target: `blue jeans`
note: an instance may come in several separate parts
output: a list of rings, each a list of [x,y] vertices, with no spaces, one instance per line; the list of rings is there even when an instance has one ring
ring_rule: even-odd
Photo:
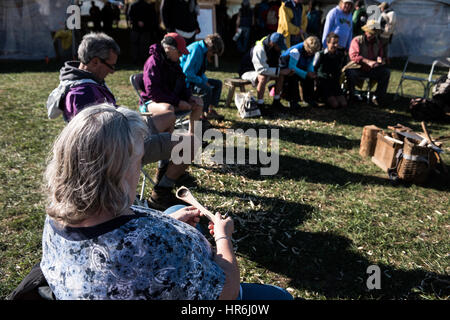
[[[237,300],[293,300],[292,295],[284,289],[277,286],[271,285],[260,284],[252,283],[240,283],[240,291]],[[170,207],[163,212],[166,214],[170,214],[179,210],[186,206],[184,205],[175,205]],[[199,224],[197,224],[197,229],[203,234],[205,234]]]
[[[210,105],[216,107],[218,106],[222,90],[222,83],[220,80],[212,79],[208,79],[208,84],[211,86],[203,85],[196,85],[198,84],[193,85],[193,93],[200,94],[203,100],[204,105],[203,112],[207,112]]]

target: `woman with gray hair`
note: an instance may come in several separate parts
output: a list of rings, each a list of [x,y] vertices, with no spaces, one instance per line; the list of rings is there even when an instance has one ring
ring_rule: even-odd
[[[240,284],[239,269],[231,240],[234,227],[232,219],[228,217],[224,219],[218,212],[207,228],[215,238],[216,249],[214,255],[211,245],[195,227],[202,214],[195,207],[170,208],[164,213],[150,209],[131,205],[135,197],[144,149],[144,142],[148,128],[138,113],[121,107],[117,108],[104,104],[84,109],[65,127],[53,145],[52,156],[45,172],[46,190],[48,198],[47,213],[43,232],[41,269],[56,299],[102,299],[161,299],[165,300],[180,299],[293,299],[288,292],[278,287],[258,284]]]
[[[210,245],[201,233],[194,228],[200,217],[200,211],[193,207],[187,207],[170,214],[131,205],[135,197],[144,149],[144,140],[147,134],[147,127],[138,113],[121,107],[117,109],[107,105],[98,105],[83,110],[64,128],[54,144],[51,157],[45,175],[48,199],[47,214],[43,235],[43,255],[40,267],[56,299],[235,299],[239,291],[239,271],[230,240],[233,229],[233,222],[230,218],[222,219],[218,213],[213,228],[216,238],[217,254],[213,257]]]

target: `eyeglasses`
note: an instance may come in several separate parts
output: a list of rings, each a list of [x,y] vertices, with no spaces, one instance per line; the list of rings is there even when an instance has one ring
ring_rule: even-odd
[[[103,59],[99,57],[98,58],[101,62],[112,70],[115,71],[115,65],[112,65],[108,63]]]

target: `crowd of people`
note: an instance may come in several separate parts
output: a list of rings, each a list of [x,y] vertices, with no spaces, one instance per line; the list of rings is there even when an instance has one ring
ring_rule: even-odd
[[[114,39],[105,33],[93,32],[85,35],[78,48],[78,61],[67,61],[60,71],[60,84],[49,96],[47,103],[49,114],[61,114],[66,124],[54,144],[45,175],[48,203],[43,238],[43,253],[40,269],[56,299],[293,299],[285,289],[269,285],[240,283],[239,269],[232,245],[233,220],[217,213],[204,232],[198,223],[202,214],[198,209],[177,198],[174,193],[176,183],[183,179],[190,162],[174,163],[170,157],[177,143],[187,142],[195,155],[197,122],[203,130],[212,127],[211,119],[219,121],[224,119],[217,111],[222,89],[222,81],[206,77],[205,73],[214,56],[224,54],[226,44],[220,34],[215,33],[195,42],[199,27],[197,20],[179,19],[191,13],[194,18],[198,9],[196,0],[163,0],[161,6],[167,31],[161,41],[151,44],[143,68],[143,89],[140,96],[141,114],[118,105],[113,93],[104,82],[107,76],[114,73],[121,49]],[[318,94],[333,108],[346,106],[348,102],[340,82],[343,68],[351,93],[358,79],[364,76],[377,81],[376,99],[384,97],[389,79],[389,70],[385,64],[386,41],[380,41],[381,26],[379,21],[369,20],[361,26],[362,35],[353,36],[353,0],[343,0],[327,15],[322,36],[313,34],[322,28],[318,24],[308,27],[307,16],[317,8],[313,4],[309,7],[300,0],[287,0],[280,4],[277,29],[259,21],[260,40],[243,55],[239,75],[253,84],[257,91],[257,102],[262,109],[274,111],[284,108],[281,99],[288,100],[290,109],[299,109],[300,85],[304,102],[314,104]],[[158,161],[156,180],[146,208],[133,205],[142,165]],[[152,32],[143,14],[148,2],[138,0],[128,8],[138,44],[146,43],[138,39],[144,32]],[[190,111],[188,132],[174,134],[176,111]],[[253,19],[245,16],[250,9],[248,0],[244,0],[238,23],[238,38],[246,33],[245,29]],[[276,80],[273,86],[273,103],[269,106],[264,105],[264,94],[270,79]],[[263,7],[270,9],[272,2],[264,1],[255,9],[264,12]],[[215,249],[205,237],[209,232],[214,237]],[[245,38],[238,46],[245,46]]]

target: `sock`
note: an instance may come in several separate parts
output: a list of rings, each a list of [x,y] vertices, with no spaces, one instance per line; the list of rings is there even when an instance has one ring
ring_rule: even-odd
[[[263,104],[264,103],[264,99],[258,99],[257,102],[257,104]]]
[[[278,94],[279,95],[274,95],[274,100],[280,100],[280,95]]]
[[[158,186],[167,188],[171,188],[174,187],[176,181],[169,178],[165,175],[164,175],[160,182],[159,181]]]

